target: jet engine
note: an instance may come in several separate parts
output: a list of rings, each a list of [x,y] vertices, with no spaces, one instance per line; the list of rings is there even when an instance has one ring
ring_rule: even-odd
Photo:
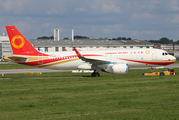
[[[105,67],[104,71],[111,73],[118,74],[124,74],[128,73],[128,64],[109,64]]]

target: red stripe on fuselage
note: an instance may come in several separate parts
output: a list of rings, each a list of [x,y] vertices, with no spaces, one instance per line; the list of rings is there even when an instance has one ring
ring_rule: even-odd
[[[134,60],[119,58],[122,60],[133,62],[146,64],[157,65],[164,65],[162,66],[169,65],[175,63],[175,61],[166,61],[168,62],[164,61],[159,62],[153,61],[144,61]]]

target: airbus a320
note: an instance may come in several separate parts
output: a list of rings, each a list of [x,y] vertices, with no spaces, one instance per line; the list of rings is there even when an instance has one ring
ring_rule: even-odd
[[[74,46],[73,49],[75,51],[53,52],[41,52],[35,49],[23,35],[17,30],[15,26],[6,26],[6,28],[9,38],[13,53],[13,55],[9,55],[4,57],[4,59],[8,61],[12,61],[16,63],[21,64],[32,66],[36,66],[38,67],[50,69],[65,70],[94,70],[93,74],[92,72],[92,77],[98,77],[100,76],[99,71],[102,71],[110,73],[119,74],[123,74],[128,73],[128,69],[130,68],[145,67],[153,67],[164,66],[169,65],[175,63],[176,59],[174,56],[168,54],[166,51],[158,49],[148,49],[150,48],[142,49],[124,49],[112,50],[108,50],[82,51],[78,51]]]

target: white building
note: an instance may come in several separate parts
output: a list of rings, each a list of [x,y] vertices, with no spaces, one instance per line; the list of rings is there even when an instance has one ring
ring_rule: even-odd
[[[73,41],[71,40],[62,40],[58,41],[50,40],[34,39],[30,39],[29,41],[37,50],[41,50],[40,49],[45,52],[55,52],[68,50],[66,51],[72,51],[73,47],[75,47],[79,50],[83,51],[84,50],[99,50],[116,49],[135,48],[153,48],[154,44],[146,41],[140,40],[107,40],[89,39],[77,39]]]
[[[0,36],[0,60],[2,60],[4,56],[9,55],[13,54],[12,53],[12,51],[8,36],[2,35],[4,36]]]

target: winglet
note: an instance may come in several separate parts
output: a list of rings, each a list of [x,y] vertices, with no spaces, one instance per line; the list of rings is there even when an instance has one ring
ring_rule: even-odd
[[[82,58],[83,57],[75,47],[73,47],[73,49],[76,53],[79,58]]]

